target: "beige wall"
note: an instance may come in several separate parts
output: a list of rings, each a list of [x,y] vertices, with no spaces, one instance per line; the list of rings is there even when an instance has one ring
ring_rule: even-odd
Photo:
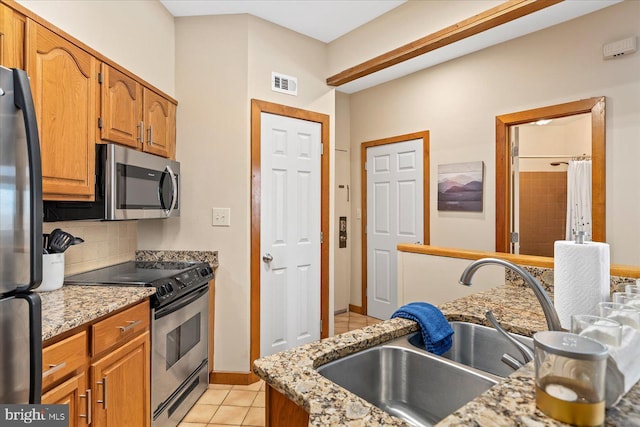
[[[139,222],[139,247],[146,249],[168,249],[219,250],[220,264],[216,278],[215,351],[214,370],[220,371],[249,372],[250,312],[250,99],[255,98],[328,114],[333,127],[334,93],[324,85],[326,54],[324,44],[248,15],[216,16],[180,18],[176,20],[176,62],[180,65],[176,72],[176,95],[180,102],[177,119],[178,139],[177,159],[181,161],[182,175],[182,216],[178,219]],[[298,97],[277,93],[270,90],[271,70],[298,77]],[[211,227],[211,207],[229,207],[231,211],[231,227]]]
[[[335,108],[336,126],[335,147],[334,151],[335,155],[335,218],[336,224],[334,236],[336,244],[334,251],[334,296],[334,312],[341,312],[347,310],[350,302],[351,282],[351,246],[354,242],[352,236],[354,220],[350,213],[351,197],[350,172],[350,131],[349,108],[349,96],[336,91]],[[347,248],[338,248],[339,229],[338,222],[340,216],[347,216]],[[342,184],[344,188],[338,188]]]
[[[440,304],[495,287],[505,285],[505,268],[498,266],[490,265],[479,270],[473,277],[473,286],[460,285],[459,280],[463,270],[473,261],[465,259],[402,252],[398,252],[398,306],[417,301],[424,301],[433,304]]]
[[[173,17],[159,1],[58,0],[54,1],[32,0],[16,0],[19,3],[120,65],[126,68],[154,86],[172,96],[174,95],[175,69],[175,42]]]
[[[640,156],[640,113],[640,53],[614,60],[602,60],[602,44],[638,34],[640,26],[640,2],[630,0],[566,23],[498,45],[408,76],[352,95],[350,100],[352,153],[356,152],[361,142],[427,129],[431,131],[431,245],[492,251],[494,247],[495,197],[495,116],[508,113],[596,96],[607,96],[607,240],[611,245],[612,263],[640,265],[640,224],[637,220],[640,204],[640,169],[635,166]],[[437,164],[473,161],[485,162],[484,212],[480,213],[437,212],[436,207]],[[360,162],[358,157],[352,165],[353,212],[360,208],[359,179]],[[353,263],[360,262],[360,247],[354,244],[352,248]],[[353,269],[355,283],[360,280],[358,269]]]

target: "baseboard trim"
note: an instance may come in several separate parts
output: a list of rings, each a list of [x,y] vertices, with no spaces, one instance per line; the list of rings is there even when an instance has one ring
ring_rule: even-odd
[[[363,311],[364,311],[362,307],[363,306],[357,306],[349,304],[349,311],[352,312],[359,314],[364,314]]]
[[[220,384],[243,385],[248,385],[259,381],[259,377],[253,373],[249,372],[244,373],[242,372],[226,372],[214,371],[209,373],[209,384]]]

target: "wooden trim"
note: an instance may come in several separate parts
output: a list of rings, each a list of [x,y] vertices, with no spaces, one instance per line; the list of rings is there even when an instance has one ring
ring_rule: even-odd
[[[550,119],[570,116],[578,114],[591,113],[592,133],[592,229],[593,241],[606,242],[605,233],[606,229],[605,160],[606,143],[605,108],[605,97],[595,97],[577,101],[497,116],[496,123],[496,212],[495,247],[496,252],[510,253],[510,247],[511,173],[509,127],[544,119]]]
[[[324,145],[324,150],[321,159],[321,231],[325,237],[321,247],[321,338],[329,337],[329,253],[330,231],[329,226],[330,214],[329,210],[330,176],[330,119],[328,115],[259,100],[251,99],[251,257],[250,324],[250,356],[251,364],[260,357],[260,265],[261,261],[260,244],[261,170],[260,148],[261,134],[261,112],[268,113],[320,123],[321,127],[321,141]]]
[[[419,254],[464,259],[475,260],[488,257],[504,259],[508,261],[523,265],[548,268],[553,268],[553,258],[525,255],[517,255],[506,253],[490,252],[430,246],[418,245],[402,244],[398,246],[398,251]]]
[[[366,158],[366,150],[373,147],[419,139],[423,139],[423,244],[428,245],[430,242],[430,205],[429,170],[430,135],[429,131],[421,131],[413,133],[364,142],[360,145],[361,157],[361,207],[362,211],[361,232],[362,239],[361,240],[362,265],[361,278],[361,302],[360,311],[351,310],[352,305],[349,306],[351,311],[366,315],[368,311],[367,306],[367,236],[366,232],[367,218],[367,173],[365,168]]]
[[[349,305],[349,312],[352,312],[358,314],[364,314],[364,312],[362,306],[358,306],[350,304]]]
[[[98,60],[106,63],[112,67],[142,84],[171,102],[177,105],[178,101],[159,89],[123,67],[119,65],[99,52],[95,50],[48,21],[37,15],[30,10],[13,0],[0,0],[0,3],[4,4],[34,21],[71,43],[98,59]]]
[[[506,253],[480,251],[452,248],[407,244],[402,244],[398,246],[398,251],[402,252],[462,259],[475,260],[488,257],[499,258],[521,265],[548,268],[554,269],[554,259],[550,257],[545,257],[526,255],[518,255]],[[610,265],[610,275],[629,278],[640,278],[640,266],[635,266],[615,264]]]
[[[251,372],[234,372],[214,371],[209,373],[209,384],[247,385],[252,384],[260,380],[258,376]]]
[[[305,427],[309,425],[310,414],[306,411],[273,387],[267,385],[265,392],[265,427]]]
[[[212,279],[209,283],[209,299],[208,330],[208,368],[210,375],[213,371],[214,367],[214,335],[215,321],[214,323],[215,315],[215,279]]]
[[[426,36],[397,48],[329,77],[326,81],[329,86],[339,86],[365,76],[464,39],[538,11],[561,2],[563,0],[511,0]]]

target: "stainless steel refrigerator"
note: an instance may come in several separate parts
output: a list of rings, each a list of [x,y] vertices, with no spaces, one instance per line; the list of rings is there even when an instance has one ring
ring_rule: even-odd
[[[0,403],[40,403],[42,370],[42,334],[41,305],[39,296],[30,291],[40,285],[42,277],[42,179],[40,150],[34,105],[27,75],[23,70],[9,69],[0,66]]]

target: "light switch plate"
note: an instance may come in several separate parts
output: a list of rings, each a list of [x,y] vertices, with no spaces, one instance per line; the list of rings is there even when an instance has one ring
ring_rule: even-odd
[[[230,226],[230,208],[212,208],[212,226]]]

